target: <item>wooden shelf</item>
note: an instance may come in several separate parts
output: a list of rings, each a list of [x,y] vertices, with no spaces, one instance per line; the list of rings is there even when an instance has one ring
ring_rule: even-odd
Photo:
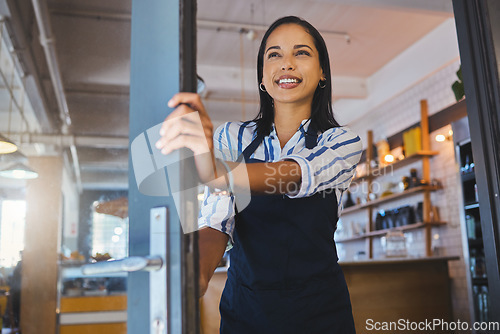
[[[430,223],[433,207],[431,201],[431,192],[443,188],[440,186],[430,186],[431,173],[430,161],[432,157],[439,154],[439,152],[431,150],[429,131],[429,127],[428,104],[426,100],[420,100],[420,109],[421,150],[403,159],[382,167],[373,169],[367,166],[367,175],[365,175],[354,178],[353,182],[366,182],[367,187],[366,194],[367,199],[371,198],[373,193],[373,183],[375,179],[388,175],[392,175],[394,170],[406,167],[413,166],[413,163],[420,162],[421,166],[421,179],[426,181],[426,185],[413,187],[401,192],[385,196],[343,209],[343,213],[346,214],[357,212],[361,214],[361,210],[367,214],[367,234],[342,239],[338,242],[345,242],[363,239],[366,239],[365,247],[366,253],[371,260],[373,257],[374,241],[373,237],[381,236],[391,230],[382,230],[374,231],[372,230],[375,225],[374,211],[378,209],[380,205],[386,204],[380,208],[389,207],[386,203],[403,199],[418,194],[422,197],[422,218],[418,218],[425,222],[399,227],[396,229],[403,230],[424,228],[425,238],[425,252],[426,256],[432,256],[432,231],[431,226],[442,225],[442,222]],[[367,145],[366,152],[364,160],[370,163],[374,160],[375,154],[374,150],[373,131],[368,130],[366,139]],[[411,127],[395,135],[400,139],[397,146],[394,141],[390,147],[398,147],[404,144],[403,139],[405,131],[412,129]],[[391,205],[396,207],[396,202]]]
[[[361,204],[346,208],[342,210],[342,214],[345,214],[357,211],[363,209],[379,205],[380,204],[413,195],[414,194],[426,191],[435,191],[443,188],[439,186],[417,186],[419,187],[414,187],[407,190],[403,192],[390,195],[386,196]]]
[[[360,240],[372,237],[382,236],[386,235],[390,231],[402,231],[423,228],[427,226],[440,226],[446,224],[446,222],[421,222],[397,227],[394,228],[378,230],[369,232],[359,235],[347,238],[342,238],[338,240],[334,240],[338,243],[341,243],[353,241]]]
[[[399,168],[402,168],[423,158],[424,157],[430,157],[440,154],[436,151],[424,151],[422,150],[412,155],[388,165],[383,167],[377,168],[371,171],[370,174],[365,175],[354,178],[352,182],[358,182],[363,181],[369,178],[379,177],[382,176],[387,175],[387,173]]]

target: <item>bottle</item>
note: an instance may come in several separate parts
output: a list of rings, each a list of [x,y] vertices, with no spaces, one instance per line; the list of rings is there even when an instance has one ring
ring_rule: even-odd
[[[468,173],[470,170],[470,159],[468,154],[467,153],[465,160],[465,164],[463,169],[464,171],[464,173]]]
[[[474,249],[473,248],[470,252],[469,265],[470,263],[470,270],[472,277],[472,278],[476,278],[476,250]]]
[[[473,287],[473,296],[474,312],[476,316],[476,321],[479,321],[480,312],[479,303],[480,305],[479,300],[480,296],[479,295],[479,287],[475,285]]]
[[[386,156],[390,154],[390,149],[389,144],[386,138],[382,138],[381,140],[376,143],[377,153],[378,160],[379,166],[384,166],[388,164],[388,163],[385,159]]]
[[[347,194],[346,200],[344,204],[344,208],[347,208],[355,205],[355,203],[352,198],[351,192],[348,189]]]
[[[481,316],[483,322],[488,322],[489,320],[489,315],[488,317],[489,309],[488,289],[488,287],[486,286],[482,286],[481,290],[482,298],[482,307],[483,305],[482,312],[482,318]]]
[[[484,308],[485,308],[483,295],[484,295],[482,288],[482,286],[477,295],[478,309],[478,314],[477,312],[479,322],[484,322]]]
[[[477,277],[486,278],[486,267],[484,255],[480,254],[476,259],[476,275]]]
[[[410,182],[410,187],[415,187],[419,185],[419,181],[417,175],[417,170],[415,168],[411,168],[413,169],[410,169],[410,177],[411,175]]]
[[[466,223],[468,239],[476,239],[475,227],[475,219],[474,217],[470,215],[466,215]]]

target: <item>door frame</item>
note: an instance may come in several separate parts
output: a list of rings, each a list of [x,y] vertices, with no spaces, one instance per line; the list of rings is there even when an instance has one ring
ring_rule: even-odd
[[[476,174],[486,262],[488,277],[490,321],[500,321],[500,238],[499,234],[500,226],[500,109],[500,87],[498,71],[498,66],[500,55],[495,55],[495,47],[492,35],[492,25],[490,21],[490,5],[487,0],[453,0],[453,3],[465,89],[467,109]]]

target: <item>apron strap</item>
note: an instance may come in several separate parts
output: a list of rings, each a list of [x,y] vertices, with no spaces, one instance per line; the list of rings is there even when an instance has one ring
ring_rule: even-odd
[[[261,136],[257,135],[249,145],[244,149],[243,153],[242,153],[245,159],[245,161],[247,161],[251,158],[250,157],[255,151],[259,145],[260,145],[264,138],[264,136]]]
[[[317,144],[317,139],[318,135],[317,132],[311,121],[311,123],[305,135],[305,141],[306,147],[307,149],[311,149],[315,147]]]

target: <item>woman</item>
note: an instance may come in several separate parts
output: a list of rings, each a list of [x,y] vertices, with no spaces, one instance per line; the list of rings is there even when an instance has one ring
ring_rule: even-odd
[[[221,333],[241,334],[248,333],[330,333],[349,334],[355,332],[349,296],[343,274],[339,266],[333,237],[342,193],[348,187],[360,158],[362,148],[360,139],[347,128],[339,126],[333,117],[331,105],[331,76],[326,46],[318,31],[307,22],[296,17],[284,17],[273,23],[264,35],[258,54],[258,79],[260,98],[260,112],[254,121],[241,123],[227,123],[217,129],[213,137],[211,122],[197,94],[179,93],[168,102],[170,107],[178,106],[162,126],[162,139],[156,144],[165,154],[182,147],[189,147],[195,154],[195,159],[200,178],[211,185],[206,191],[199,218],[200,256],[200,288],[203,294],[212,275],[230,240],[233,247],[230,254],[231,264],[220,304],[221,320]],[[252,196],[250,204],[240,210],[233,203],[248,182]],[[200,133],[193,124],[177,116],[191,115],[194,110],[198,111],[204,131]],[[243,157],[246,163],[246,173],[234,162]]]

